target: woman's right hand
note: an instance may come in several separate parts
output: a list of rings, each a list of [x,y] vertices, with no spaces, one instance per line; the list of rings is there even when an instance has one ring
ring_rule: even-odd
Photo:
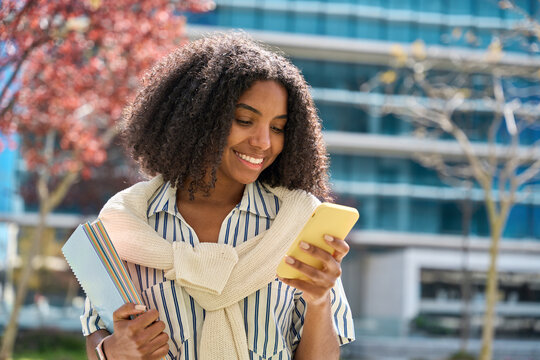
[[[166,328],[164,322],[158,320],[158,311],[154,309],[146,310],[140,306],[135,306],[131,302],[120,307],[113,313],[114,329],[114,333],[105,339],[103,346],[104,352],[108,360],[133,359],[160,359],[166,355],[169,351],[168,340],[168,335],[162,331]],[[129,317],[134,315],[138,315],[133,320]]]

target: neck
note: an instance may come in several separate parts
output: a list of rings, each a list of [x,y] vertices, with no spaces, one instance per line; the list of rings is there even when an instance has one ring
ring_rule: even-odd
[[[222,182],[218,179],[215,184],[215,188],[211,189],[208,195],[201,192],[195,192],[193,201],[192,199],[191,201],[189,191],[185,188],[177,189],[177,200],[179,203],[186,202],[204,204],[219,206],[234,206],[241,201],[245,187],[245,185],[239,183],[229,184]]]

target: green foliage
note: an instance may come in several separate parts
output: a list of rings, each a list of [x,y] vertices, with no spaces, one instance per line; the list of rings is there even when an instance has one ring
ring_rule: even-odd
[[[429,316],[421,315],[417,315],[412,321],[411,319],[411,324],[412,330],[416,332],[421,333],[428,335],[443,336],[452,335],[453,330],[443,326],[437,319]]]
[[[460,351],[458,352],[453,354],[446,360],[475,360],[477,359],[476,356],[470,353]]]

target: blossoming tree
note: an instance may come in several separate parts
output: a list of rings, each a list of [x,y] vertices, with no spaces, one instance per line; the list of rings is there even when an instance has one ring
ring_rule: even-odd
[[[92,168],[101,165],[107,158],[107,148],[116,134],[115,122],[119,119],[125,102],[133,93],[141,73],[156,60],[186,40],[184,33],[185,18],[177,14],[181,11],[208,11],[214,4],[204,0],[186,0],[182,1],[154,0],[139,1],[129,0],[87,0],[83,1],[9,0],[2,2],[0,9],[0,132],[8,135],[16,133],[21,140],[20,150],[28,171],[34,173],[37,179],[36,191],[39,199],[39,219],[32,248],[24,261],[10,320],[4,333],[0,355],[0,359],[10,359],[16,334],[19,311],[27,290],[28,281],[34,271],[33,260],[39,252],[39,246],[47,215],[56,208],[72,185],[82,178],[90,177]]]

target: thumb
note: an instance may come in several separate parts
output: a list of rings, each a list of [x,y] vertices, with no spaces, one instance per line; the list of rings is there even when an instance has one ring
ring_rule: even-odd
[[[126,303],[117,309],[113,314],[113,321],[124,320],[129,320],[131,316],[140,314],[146,311],[146,306],[144,305],[138,305],[131,303]]]

